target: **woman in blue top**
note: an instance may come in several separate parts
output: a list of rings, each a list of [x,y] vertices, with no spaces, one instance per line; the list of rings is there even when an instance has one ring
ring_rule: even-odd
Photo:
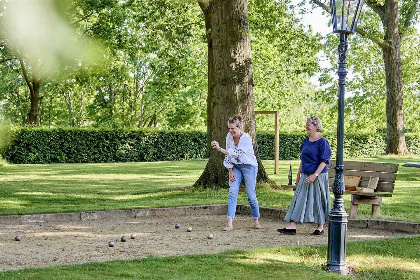
[[[243,178],[245,183],[245,187],[254,223],[254,228],[259,229],[261,228],[259,221],[259,207],[255,191],[258,168],[258,164],[254,153],[252,140],[249,134],[244,132],[243,129],[242,117],[238,115],[230,117],[227,124],[229,132],[226,137],[226,149],[221,148],[217,141],[212,141],[211,146],[215,149],[225,154],[224,165],[229,170],[229,196],[228,200],[227,227],[224,228],[224,231],[231,231],[233,228],[233,221],[235,214],[237,203],[237,198],[240,184]]]
[[[304,140],[301,146],[301,161],[296,180],[297,187],[292,201],[285,218],[285,221],[290,222],[286,228],[278,229],[279,232],[286,234],[296,234],[297,223],[311,222],[317,224],[317,228],[311,235],[320,235],[324,234],[323,225],[326,223],[330,208],[330,200],[328,174],[328,166],[331,155],[331,150],[328,141],[320,135],[322,128],[322,123],[318,117],[314,116],[307,119],[306,126],[306,130],[309,137]]]

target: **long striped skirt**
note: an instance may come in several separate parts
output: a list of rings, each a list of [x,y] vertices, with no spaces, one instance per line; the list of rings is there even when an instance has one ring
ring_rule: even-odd
[[[304,183],[305,179],[311,174],[304,174],[302,173],[291,203],[285,218],[285,221],[290,222],[292,221],[300,223],[309,223],[324,224],[327,222],[330,209],[330,198],[328,177],[328,173],[321,173],[314,182],[307,184]]]

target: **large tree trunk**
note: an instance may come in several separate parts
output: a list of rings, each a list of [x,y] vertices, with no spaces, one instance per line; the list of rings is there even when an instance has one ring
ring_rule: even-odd
[[[207,187],[228,187],[228,173],[223,164],[223,155],[210,148],[210,140],[216,140],[224,148],[227,131],[227,121],[229,117],[238,114],[244,116],[244,131],[248,132],[252,137],[259,166],[257,181],[268,181],[268,177],[259,158],[256,140],[256,133],[253,92],[253,82],[251,62],[251,52],[247,10],[248,0],[224,0],[202,1],[198,0],[205,16],[205,21],[208,37],[208,103],[207,112],[209,160],[205,169],[195,185]]]
[[[385,36],[384,41],[387,43],[382,47],[385,67],[387,91],[386,109],[387,121],[387,141],[386,154],[393,154],[404,155],[408,153],[404,133],[403,91],[402,70],[401,58],[400,53],[401,45],[398,24],[398,0],[387,0],[384,5],[385,11],[383,20],[385,31]]]
[[[28,113],[28,123],[32,125],[39,126],[40,124],[40,102],[41,104],[40,89],[41,83],[39,82],[32,82],[32,87],[28,88],[30,89],[30,110]]]
[[[32,79],[30,76],[22,57],[18,57],[24,79],[29,89],[30,93],[30,109],[27,116],[27,123],[32,125],[39,126],[40,124],[40,111],[41,99],[40,95],[41,79],[37,78],[32,74]]]

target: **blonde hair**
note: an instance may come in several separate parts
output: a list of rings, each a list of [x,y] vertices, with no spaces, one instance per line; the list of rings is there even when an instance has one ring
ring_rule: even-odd
[[[322,123],[319,117],[315,116],[310,116],[312,117],[308,117],[307,121],[309,121],[316,127],[317,131],[317,132],[321,132],[323,129]]]
[[[236,115],[234,116],[229,118],[227,123],[228,125],[231,124],[237,123],[236,126],[241,129],[243,128],[243,125],[242,120],[243,120],[242,116],[238,115]]]

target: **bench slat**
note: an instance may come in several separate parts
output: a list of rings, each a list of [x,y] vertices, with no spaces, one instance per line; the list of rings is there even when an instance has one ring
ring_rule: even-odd
[[[359,196],[366,197],[392,197],[393,193],[389,192],[381,192],[367,193],[355,191],[348,191],[344,192],[346,193]]]
[[[378,184],[376,190],[376,191],[381,192],[392,192],[394,188],[394,183],[388,182],[378,182]],[[359,186],[362,187],[366,188],[368,185],[369,180],[362,180]],[[332,187],[334,182],[334,178],[329,178],[329,186]]]
[[[397,173],[398,169],[398,164],[386,163],[367,162],[349,161],[344,161],[343,163],[346,170],[350,170],[369,171],[386,172],[393,173]],[[335,166],[335,160],[331,160],[329,166],[330,169],[333,169]]]
[[[344,170],[344,175],[362,176],[362,181],[367,180],[365,181],[369,181],[369,177],[379,177],[379,181],[382,181],[394,183],[395,181],[395,173],[388,173],[376,172],[362,171],[348,170]],[[329,170],[329,172],[328,176],[331,177],[335,177],[335,170]]]

